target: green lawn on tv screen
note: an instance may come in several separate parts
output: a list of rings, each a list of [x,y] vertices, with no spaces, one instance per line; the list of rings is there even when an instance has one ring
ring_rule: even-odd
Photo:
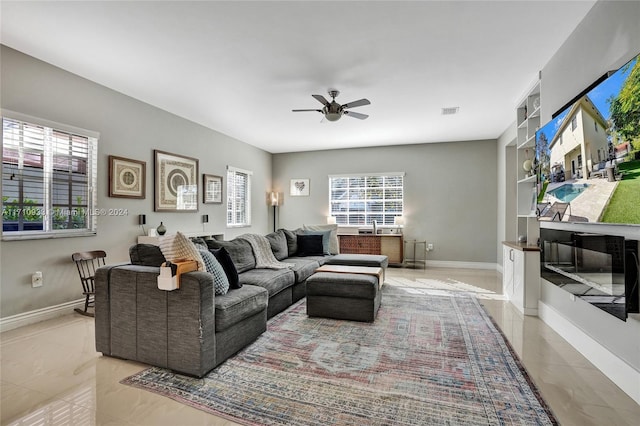
[[[605,209],[601,222],[613,223],[640,224],[640,159],[619,164],[618,167],[619,171],[623,173],[623,176],[610,200],[609,204]]]

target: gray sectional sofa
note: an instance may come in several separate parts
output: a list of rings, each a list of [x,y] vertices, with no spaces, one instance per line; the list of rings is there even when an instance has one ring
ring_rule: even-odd
[[[236,239],[229,241],[207,240],[206,244],[213,250],[224,247],[229,254],[238,273],[238,281],[242,286],[222,295],[215,295],[213,276],[205,272],[190,272],[182,275],[180,289],[175,291],[165,291],[157,289],[157,277],[164,258],[158,248],[133,246],[130,251],[132,264],[106,266],[96,271],[95,328],[96,350],[106,355],[132,360],[170,369],[184,374],[201,377],[254,340],[266,330],[267,319],[281,312],[306,295],[305,283],[318,267],[332,259],[332,255],[297,256],[296,235],[295,231],[279,230],[266,236],[276,259],[295,265],[287,269],[255,269],[256,262],[251,246],[246,240]],[[373,261],[386,269],[388,262],[386,256],[351,255],[351,264],[358,265]],[[346,255],[339,255],[343,263]]]

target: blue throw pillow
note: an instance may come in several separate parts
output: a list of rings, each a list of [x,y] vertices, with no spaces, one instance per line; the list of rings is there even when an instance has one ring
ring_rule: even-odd
[[[331,230],[325,231],[313,231],[305,230],[304,232],[303,230],[303,235],[321,235],[322,237],[322,250],[324,255],[330,255],[329,244],[330,246],[330,238]]]
[[[204,261],[205,267],[207,272],[213,275],[214,280],[215,294],[218,295],[223,295],[227,293],[229,289],[229,282],[226,274],[224,270],[213,254],[207,250],[203,249],[199,251]]]

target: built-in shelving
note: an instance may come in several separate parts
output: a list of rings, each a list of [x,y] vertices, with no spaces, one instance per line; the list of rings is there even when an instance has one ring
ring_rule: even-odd
[[[536,199],[535,195],[537,183],[535,172],[532,168],[536,156],[535,149],[535,135],[540,125],[540,82],[537,81],[518,105],[516,109],[517,137],[517,201],[517,215],[520,217],[529,217],[535,215],[536,203]],[[520,236],[524,230],[519,229],[518,231]],[[525,169],[525,162],[527,166]]]
[[[517,135],[516,144],[516,188],[517,228],[518,242],[503,242],[503,293],[512,304],[522,313],[526,315],[536,315],[540,284],[539,271],[539,251],[538,247],[539,227],[536,214],[537,204],[537,177],[533,168],[535,159],[535,135],[540,126],[540,81],[536,81],[516,108],[516,129]]]

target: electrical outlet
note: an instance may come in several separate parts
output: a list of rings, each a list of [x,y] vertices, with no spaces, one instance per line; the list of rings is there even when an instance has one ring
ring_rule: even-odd
[[[36,272],[32,274],[32,287],[34,288],[43,286],[43,275],[41,271],[36,271]]]
[[[427,251],[433,251],[434,249],[434,244],[430,243],[427,246]]]

